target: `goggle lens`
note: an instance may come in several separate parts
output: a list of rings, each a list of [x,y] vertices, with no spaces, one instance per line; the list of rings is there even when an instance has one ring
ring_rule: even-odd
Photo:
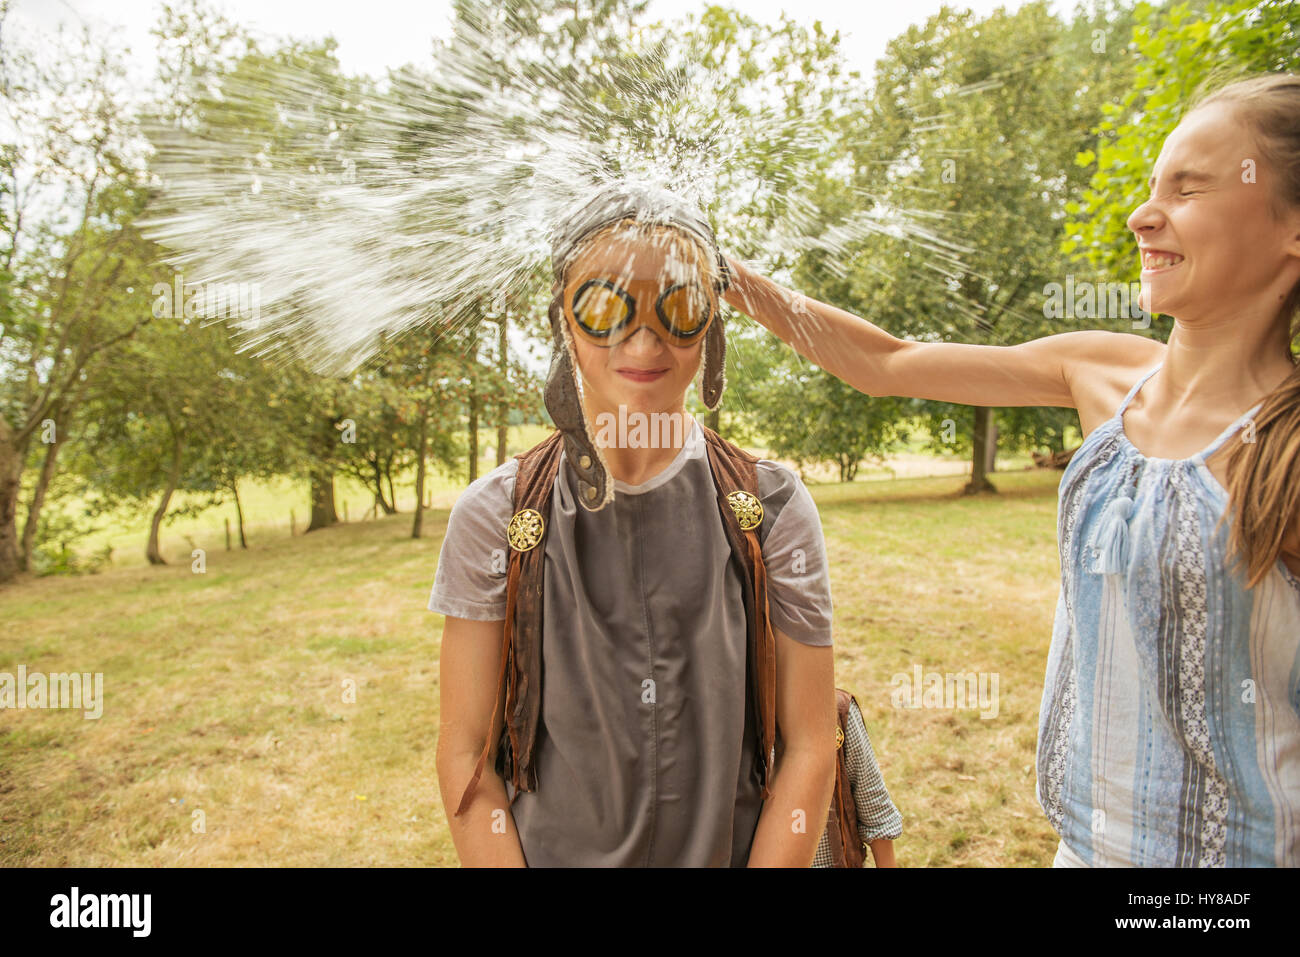
[[[671,287],[660,297],[658,305],[660,317],[671,334],[681,337],[689,337],[697,334],[708,324],[710,309],[708,301],[700,287],[696,283]]]
[[[606,279],[589,279],[578,287],[571,301],[572,316],[579,330],[590,339],[604,345],[613,345],[640,325],[633,321],[637,311],[636,301],[625,288]],[[707,328],[712,317],[711,301],[698,283],[691,282],[671,286],[659,294],[655,304],[655,312],[660,324],[671,340],[685,346]]]
[[[600,281],[593,281],[584,284],[574,297],[573,312],[575,319],[589,332],[597,336],[607,336],[631,317],[634,307],[625,294]]]

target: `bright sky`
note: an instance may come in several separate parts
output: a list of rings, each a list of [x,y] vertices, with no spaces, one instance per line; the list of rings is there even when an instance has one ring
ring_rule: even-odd
[[[382,76],[386,68],[427,58],[430,38],[449,34],[451,0],[218,0],[216,5],[232,19],[260,33],[308,38],[332,34],[339,43],[338,53],[344,70]],[[912,24],[920,24],[942,7],[940,0],[735,0],[728,4],[761,21],[776,21],[783,10],[807,25],[819,19],[825,28],[840,31],[849,66],[868,74],[888,41]],[[131,48],[134,69],[144,76],[152,75],[153,39],[148,32],[159,16],[160,0],[17,0],[13,8],[17,18],[39,29],[51,29],[58,21],[75,22],[82,19],[119,28],[122,41]],[[672,20],[705,8],[704,0],[650,0],[650,18]],[[983,17],[1000,7],[1019,8],[1025,0],[951,0],[953,6],[971,9]],[[1069,17],[1074,3],[1054,0],[1051,5],[1059,17]]]

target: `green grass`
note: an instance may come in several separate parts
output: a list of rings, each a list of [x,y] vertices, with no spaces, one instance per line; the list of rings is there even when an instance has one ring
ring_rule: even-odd
[[[30,578],[0,589],[0,670],[104,672],[105,700],[100,720],[56,710],[0,710],[0,864],[48,866],[454,865],[457,861],[435,779],[440,618],[425,610],[450,503],[460,482],[448,482],[450,493],[426,519],[424,539],[410,539],[410,500],[401,514],[291,537],[286,526],[263,525],[246,552],[207,538],[207,572],[193,574],[179,527],[165,529],[163,544],[171,565],[116,564],[96,576]],[[837,684],[855,691],[906,830],[896,849],[902,866],[1048,865],[1056,842],[1034,798],[1033,764],[1037,715],[1058,581],[1054,535],[1056,471],[998,474],[999,496],[965,498],[957,476],[814,486],[830,553],[836,613]],[[916,664],[931,672],[984,671],[1000,677],[1000,712],[990,721],[969,710],[894,709],[891,678]]]
[[[1035,800],[1033,771],[1038,711],[1059,577],[1055,543],[1056,471],[997,475],[998,496],[963,497],[958,479],[922,479],[882,483],[866,495],[847,485],[815,489],[830,558],[837,633],[837,683],[856,693],[889,788],[904,817],[905,832],[897,847],[901,863],[912,865],[1049,865],[1057,841]],[[911,675],[918,663],[924,673],[984,672],[998,675],[999,707],[997,717],[983,720],[975,710],[894,709],[894,675]]]

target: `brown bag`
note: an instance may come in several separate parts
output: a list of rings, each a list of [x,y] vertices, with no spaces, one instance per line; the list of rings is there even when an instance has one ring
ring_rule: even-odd
[[[520,792],[534,790],[537,785],[533,762],[540,709],[541,650],[544,532],[549,522],[552,490],[564,445],[559,431],[520,456],[514,496],[514,514],[508,532],[511,545],[507,578],[507,606],[494,715],[501,712],[504,695],[504,721],[498,742],[497,770]],[[752,507],[758,503],[756,458],[701,425],[718,496],[719,510],[731,550],[741,569],[742,596],[748,623],[748,676],[758,732],[758,753],[763,799],[769,799],[776,745],[775,706],[776,671],[775,640],[768,616],[766,572],[759,540],[761,513]],[[823,844],[828,842],[834,867],[862,867],[866,847],[859,839],[843,744],[851,694],[836,689],[838,718],[836,779]],[[455,813],[463,813],[483,772],[492,744],[489,736]]]
[[[868,845],[860,839],[856,803],[852,791],[845,744],[848,732],[848,722],[851,718],[850,708],[855,699],[849,691],[837,688],[836,697],[838,725],[837,729],[836,772],[835,789],[830,806],[827,827],[822,840],[830,854],[832,867],[864,867]]]

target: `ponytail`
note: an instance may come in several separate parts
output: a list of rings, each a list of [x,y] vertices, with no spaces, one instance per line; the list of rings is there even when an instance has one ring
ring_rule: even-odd
[[[1265,399],[1258,413],[1242,432],[1230,451],[1227,463],[1229,481],[1227,490],[1234,509],[1229,542],[1229,558],[1243,560],[1248,587],[1252,588],[1263,579],[1280,558],[1287,531],[1300,525],[1300,364]]]
[[[1259,584],[1279,560],[1288,531],[1300,527],[1300,364],[1265,398],[1258,413],[1230,446],[1227,463],[1229,496],[1232,509],[1228,560],[1244,564],[1248,588]],[[1195,101],[1192,110],[1214,102],[1228,103],[1256,137],[1258,149],[1276,178],[1271,206],[1278,217],[1300,208],[1300,74],[1269,73],[1233,82]],[[1300,283],[1290,292],[1276,320],[1288,330],[1292,363],[1296,362],[1295,343],[1300,334]]]

